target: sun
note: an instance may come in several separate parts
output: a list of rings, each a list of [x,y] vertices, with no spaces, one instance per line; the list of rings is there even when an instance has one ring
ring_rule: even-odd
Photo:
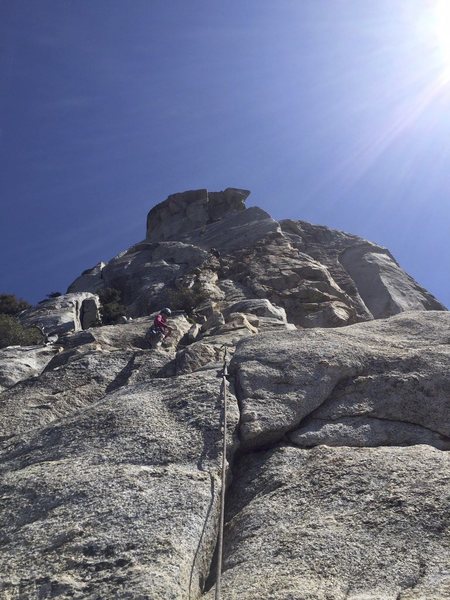
[[[446,80],[450,80],[450,0],[437,0],[436,11],[436,33],[444,71],[443,76]]]

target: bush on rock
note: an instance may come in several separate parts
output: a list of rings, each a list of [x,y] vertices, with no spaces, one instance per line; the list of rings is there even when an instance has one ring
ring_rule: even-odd
[[[4,314],[14,316],[18,315],[22,311],[32,306],[26,301],[22,299],[18,298],[12,294],[0,294],[0,314]]]
[[[98,293],[101,305],[100,310],[103,325],[116,324],[119,317],[125,314],[126,310],[122,302],[121,293],[119,290],[112,288],[105,288]]]
[[[30,345],[42,344],[44,340],[43,335],[37,327],[23,327],[15,317],[7,314],[0,314],[0,348],[17,345],[25,346]]]
[[[208,293],[197,284],[189,288],[185,287],[186,288],[171,289],[167,291],[167,305],[173,310],[180,310],[185,311],[188,315],[192,315],[194,309],[204,302],[209,298]]]

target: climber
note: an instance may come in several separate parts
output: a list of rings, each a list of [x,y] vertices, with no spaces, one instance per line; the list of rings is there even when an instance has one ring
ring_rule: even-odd
[[[171,316],[172,312],[169,308],[163,308],[154,319],[153,327],[151,328],[150,333],[151,337],[157,340],[156,346],[161,345],[162,341],[171,334],[172,328],[167,325],[167,318]]]

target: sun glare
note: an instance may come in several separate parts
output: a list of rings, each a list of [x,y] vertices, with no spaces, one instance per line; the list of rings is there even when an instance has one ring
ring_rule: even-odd
[[[436,14],[436,32],[444,70],[443,77],[446,81],[450,80],[450,0],[438,0]]]

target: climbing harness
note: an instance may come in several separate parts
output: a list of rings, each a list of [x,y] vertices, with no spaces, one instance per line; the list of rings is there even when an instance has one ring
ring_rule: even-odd
[[[224,355],[224,359],[222,373],[222,389],[223,403],[222,407],[223,411],[223,434],[222,457],[221,484],[220,508],[219,531],[217,553],[217,568],[215,592],[215,600],[220,600],[221,590],[222,557],[223,551],[223,541],[224,519],[225,500],[226,478],[226,465],[227,443],[227,377],[228,373],[227,362],[227,349],[225,346]]]

